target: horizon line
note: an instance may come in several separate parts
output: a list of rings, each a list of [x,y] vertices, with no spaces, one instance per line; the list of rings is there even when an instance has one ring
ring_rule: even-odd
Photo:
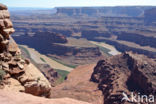
[[[26,7],[22,6],[21,7],[19,6],[8,6],[8,8],[59,8],[70,7],[68,8],[72,7],[70,8],[75,7],[148,7],[148,6],[152,7],[156,7],[156,5],[118,5],[112,6],[114,5],[110,6],[112,5],[108,6],[62,6],[48,7],[33,7],[29,6],[31,7],[27,6]]]

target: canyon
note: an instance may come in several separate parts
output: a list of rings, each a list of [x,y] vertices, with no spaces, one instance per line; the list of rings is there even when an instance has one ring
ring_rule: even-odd
[[[156,85],[155,83],[156,79],[155,72],[156,62],[152,59],[151,59],[144,55],[137,54],[130,52],[126,52],[124,53],[100,60],[97,64],[92,64],[79,66],[75,69],[67,76],[67,80],[66,80],[61,84],[53,88],[52,88],[50,97],[53,98],[60,98],[67,97],[88,102],[94,104],[129,104],[134,103],[132,104],[137,104],[138,102],[121,101],[124,96],[123,97],[123,93],[127,94],[127,96],[131,96],[132,92],[136,94],[145,95],[151,95],[156,96]],[[143,104],[146,104],[146,102],[143,102]]]
[[[10,19],[10,15],[6,6],[0,3],[0,100],[2,104],[15,104],[20,103],[27,104],[25,103],[36,104],[52,103],[59,104],[129,104],[133,103],[136,104],[139,102],[122,101],[123,93],[129,97],[133,91],[133,93],[141,95],[143,94],[156,96],[156,47],[155,43],[156,41],[155,18],[152,17],[156,15],[155,6],[143,7],[87,7],[79,7],[75,8],[69,7],[60,7],[53,10],[49,9],[43,10],[33,10],[29,12],[26,10],[11,9],[11,15],[12,22]],[[17,45],[16,43],[23,45]],[[147,102],[142,103],[146,104]]]
[[[50,69],[50,70],[43,67],[41,67],[45,70],[42,70],[42,71],[33,65],[29,60],[24,58],[21,53],[21,51],[16,43],[10,35],[15,31],[13,27],[13,25],[10,19],[10,15],[8,11],[6,6],[2,4],[0,4],[0,35],[1,39],[0,44],[0,100],[2,104],[16,104],[21,103],[25,104],[29,102],[31,104],[44,104],[45,102],[59,104],[69,104],[67,103],[76,104],[89,104],[89,103],[76,100],[68,98],[58,99],[48,99],[44,98],[50,96],[50,91],[52,87],[49,81],[57,74],[54,70]],[[39,97],[34,97],[36,96],[41,96]],[[49,76],[46,75],[50,74],[49,75]]]
[[[44,54],[49,55],[59,60],[67,61],[62,59],[70,57],[67,54],[69,53],[71,57],[70,61],[66,64],[72,63],[70,64],[77,65],[81,65],[84,63],[79,61],[74,63],[74,61],[79,59],[76,58],[76,54],[71,54],[77,52],[81,54],[81,48],[78,50],[62,44],[68,44],[68,38],[69,38],[69,41],[73,38],[73,43],[69,42],[70,44],[75,44],[76,39],[84,38],[90,41],[103,42],[114,46],[118,51],[122,52],[129,51],[133,51],[133,52],[147,55],[148,57],[155,58],[156,56],[156,40],[155,20],[151,18],[155,17],[155,13],[154,10],[155,6],[143,7],[136,7],[80,7],[74,8],[70,7],[62,7],[54,8],[54,10],[35,10],[29,13],[26,12],[25,15],[20,14],[20,10],[18,11],[12,11],[12,18],[16,31],[13,35],[14,39],[16,40],[18,44],[22,44],[27,45],[32,48],[34,48],[38,51]],[[42,35],[49,37],[48,34],[54,34],[52,33],[60,34],[65,37],[67,41],[66,43],[51,45],[53,40],[49,41],[49,43],[42,43],[38,41],[44,41]],[[96,49],[92,48],[97,52],[89,51],[94,54],[98,55],[88,59],[94,61],[95,58],[99,59],[100,54],[95,54],[101,51],[98,46]],[[44,50],[37,46],[37,43],[40,43],[40,45],[44,45]],[[32,37],[37,39],[33,41],[29,41]],[[83,57],[86,60],[84,56],[82,55],[80,60],[83,60]],[[41,11],[41,13],[33,13],[36,11]],[[109,56],[107,53],[103,56]],[[42,17],[43,11],[45,11],[43,16]],[[151,20],[153,22],[147,22]],[[63,51],[57,51],[58,49]],[[89,54],[86,56],[89,57]],[[51,48],[47,47],[51,46]],[[64,56],[68,56],[68,57],[64,57]],[[48,12],[53,11],[50,13]],[[74,46],[77,47],[77,45]]]
[[[152,74],[156,73],[155,72],[156,62],[153,60],[147,58],[147,57],[143,55],[139,55],[129,52],[130,53],[127,52],[122,54],[114,56],[105,60],[102,60],[98,62],[94,69],[94,71],[91,77],[91,80],[99,84],[98,86],[101,91],[102,89],[104,96],[104,104],[128,104],[132,103],[130,102],[121,102],[121,100],[123,96],[123,92],[129,95],[133,92],[137,93],[138,92],[142,94],[148,95],[152,94],[151,95],[155,96],[156,94],[156,86],[155,84],[156,76]],[[131,102],[134,103],[136,102]]]

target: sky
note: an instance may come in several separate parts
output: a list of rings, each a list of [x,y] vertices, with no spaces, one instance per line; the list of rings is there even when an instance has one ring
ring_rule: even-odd
[[[2,3],[8,6],[9,7],[39,7],[46,8],[61,7],[72,6],[70,7],[77,6],[82,6],[80,7],[85,6],[127,6],[140,5],[138,6],[143,5],[149,5],[156,6],[156,0],[0,0],[0,3]]]

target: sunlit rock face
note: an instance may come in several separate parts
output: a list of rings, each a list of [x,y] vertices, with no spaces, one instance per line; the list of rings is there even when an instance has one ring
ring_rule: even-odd
[[[30,93],[34,95],[41,96],[48,96],[48,93],[51,87],[51,86],[45,77],[41,73],[38,69],[27,60],[23,59],[21,56],[21,52],[16,43],[10,35],[15,31],[13,27],[12,21],[10,19],[10,15],[8,11],[6,6],[2,4],[0,4],[0,69],[4,74],[2,77],[2,88],[6,90],[10,90],[19,91]]]
[[[127,94],[127,95],[131,95],[131,92],[135,92],[139,97],[139,94],[151,95],[155,96],[156,92],[156,79],[155,72],[156,62],[153,60],[143,55],[136,54],[129,52],[125,52],[125,53],[118,55],[112,57],[105,60],[102,60],[98,62],[91,77],[91,81],[95,82],[99,84],[99,89],[103,91],[104,97],[104,104],[130,104],[132,103],[125,102],[121,102],[121,100],[123,97],[123,92]]]

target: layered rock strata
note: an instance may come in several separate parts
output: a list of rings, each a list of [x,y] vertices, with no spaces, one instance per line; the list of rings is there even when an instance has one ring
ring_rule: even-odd
[[[14,40],[12,39],[10,35],[15,31],[13,27],[13,25],[10,19],[10,15],[8,11],[6,6],[2,4],[0,4],[0,69],[4,74],[0,76],[2,77],[1,85],[3,89],[8,90],[21,91],[35,95],[40,96],[48,96],[49,91],[51,87],[51,86],[47,80],[41,73],[38,69],[27,60],[22,58],[21,56],[21,52]]]
[[[127,94],[129,96],[131,96],[132,92],[137,94],[136,95],[138,96],[138,94],[143,95],[151,95],[155,96],[156,94],[156,77],[155,73],[156,63],[154,60],[150,59],[143,55],[139,55],[131,53],[127,53],[127,52],[120,55],[114,56],[105,60],[103,60],[99,61],[95,68],[91,78],[92,81],[97,83],[100,85],[97,87],[103,91],[104,97],[104,104],[121,104],[138,103],[136,102],[121,102],[123,97],[123,92]],[[146,103],[148,102],[143,102],[143,104]]]

